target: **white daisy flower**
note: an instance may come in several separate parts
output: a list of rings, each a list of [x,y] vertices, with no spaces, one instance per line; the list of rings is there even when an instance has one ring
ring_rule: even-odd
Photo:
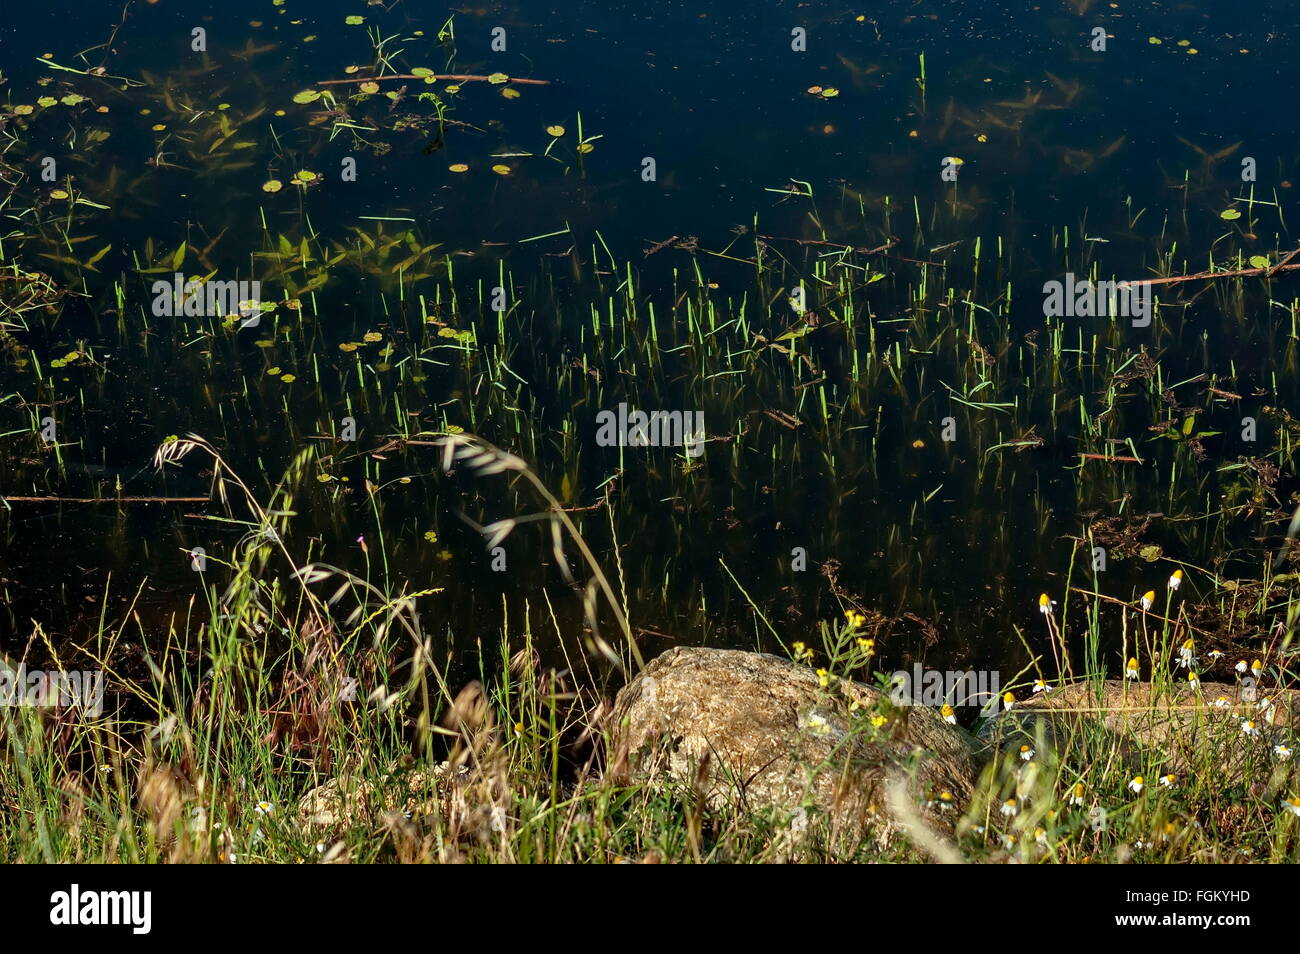
[[[1142,775],[1135,776],[1128,784],[1127,787],[1136,794],[1140,794],[1145,785],[1145,780]]]

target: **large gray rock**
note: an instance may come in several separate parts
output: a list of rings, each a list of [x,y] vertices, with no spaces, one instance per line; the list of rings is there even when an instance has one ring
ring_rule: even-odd
[[[611,770],[620,777],[643,781],[670,781],[696,786],[710,803],[738,805],[751,810],[774,810],[800,828],[812,811],[827,816],[835,831],[860,833],[874,823],[913,825],[919,819],[946,830],[966,807],[977,777],[971,739],[960,729],[944,722],[936,711],[918,707],[896,708],[883,693],[860,683],[837,679],[824,688],[814,670],[771,655],[701,648],[673,648],[655,659],[619,693],[615,703]]]

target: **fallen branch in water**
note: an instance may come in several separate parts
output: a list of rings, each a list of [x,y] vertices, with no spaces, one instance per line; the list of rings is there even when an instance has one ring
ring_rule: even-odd
[[[429,74],[425,75],[409,74],[390,74],[382,76],[364,76],[349,78],[317,81],[315,85],[340,85],[367,82],[378,82],[390,80],[433,79],[460,82],[490,81],[491,77],[487,75],[467,74]],[[546,80],[512,77],[507,77],[505,82],[523,85],[550,85],[550,81]]]
[[[1142,463],[1141,459],[1133,456],[1113,455],[1079,452],[1078,457],[1088,460],[1095,460],[1119,462],[1131,462]]]
[[[211,498],[207,496],[195,497],[147,496],[119,497],[98,497],[94,498],[58,496],[0,496],[0,502],[9,503],[43,503],[48,502],[71,503],[179,503],[208,502]]]
[[[1127,281],[1118,283],[1116,287],[1129,287],[1135,285],[1165,285],[1198,280],[1231,277],[1249,277],[1262,275],[1268,278],[1277,272],[1295,269],[1300,269],[1300,263],[1291,264],[1291,260],[1300,254],[1300,247],[1287,255],[1275,265],[1227,271],[1205,271],[1193,274],[1165,278]]]

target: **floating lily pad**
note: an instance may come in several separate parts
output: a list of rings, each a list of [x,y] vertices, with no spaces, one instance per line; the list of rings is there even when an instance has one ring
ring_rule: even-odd
[[[577,148],[577,152],[584,154],[591,153],[594,149],[594,145],[590,143],[582,143]]]
[[[312,103],[321,98],[321,92],[313,89],[307,89],[301,91],[294,95],[293,102],[301,104]]]
[[[38,105],[44,108],[52,107],[58,104],[58,100],[56,98],[49,96],[42,96],[37,101]]]
[[[274,193],[280,191],[283,187],[283,183],[279,180],[275,179],[271,179],[263,183],[262,190],[269,193]]]
[[[1270,260],[1267,256],[1257,255],[1249,257],[1249,264],[1255,268],[1267,268],[1270,264]]]
[[[1162,45],[1163,42],[1161,38],[1154,36],[1149,36],[1148,39],[1148,43],[1152,45]]]
[[[824,98],[833,98],[838,96],[840,92],[837,88],[831,87],[822,89],[820,95]]]
[[[435,75],[433,70],[425,67],[416,67],[410,71],[413,76],[420,77],[431,77]]]
[[[1238,220],[1241,216],[1241,212],[1234,208],[1224,209],[1220,214],[1220,218],[1224,220],[1231,221]]]
[[[504,164],[495,164],[491,167],[492,171],[502,176],[509,175],[512,171],[510,167]]]
[[[513,88],[506,88],[501,91],[502,98],[513,99],[520,98],[521,94],[519,91]]]
[[[361,92],[369,94],[377,93],[380,89],[379,84],[373,81],[367,81],[360,84],[359,88]]]
[[[345,24],[350,25],[360,25],[364,23],[365,17],[358,15],[350,15],[345,18]]]
[[[61,189],[55,189],[50,192],[50,198],[61,200],[67,199],[70,197],[68,191]]]
[[[553,137],[562,137],[566,132],[565,127],[558,125],[551,125],[546,128],[546,132]]]
[[[300,181],[305,183],[314,181],[318,179],[318,175],[312,171],[306,170],[299,170],[296,174],[296,178]]]
[[[501,85],[506,83],[510,80],[507,74],[500,72],[494,72],[488,76],[488,82],[494,85]]]
[[[21,104],[13,107],[13,113],[20,116],[33,114],[35,107],[29,104]]]
[[[449,171],[456,173],[464,173],[468,171],[470,166],[464,163],[456,163],[449,166]]]
[[[78,94],[71,93],[62,97],[60,101],[65,105],[74,106],[86,101],[86,98]]]

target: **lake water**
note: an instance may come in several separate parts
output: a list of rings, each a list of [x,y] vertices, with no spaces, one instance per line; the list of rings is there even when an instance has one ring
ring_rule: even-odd
[[[1044,282],[1077,278],[1140,280],[1279,263],[1295,246],[1296,120],[1285,99],[1298,18],[1282,3],[1252,12],[1222,4],[994,3],[593,2],[501,4],[161,2],[53,3],[9,10],[0,29],[4,129],[0,387],[0,496],[16,498],[0,511],[0,650],[20,657],[37,623],[58,647],[125,624],[125,654],[206,617],[204,586],[218,590],[248,531],[215,502],[111,499],[207,496],[210,479],[197,455],[163,476],[149,462],[164,439],[193,432],[210,440],[262,501],[298,454],[310,448],[284,543],[297,562],[316,558],[365,576],[385,591],[441,589],[420,600],[423,621],[449,657],[529,623],[552,652],[584,630],[581,602],[555,567],[548,535],[521,525],[493,555],[474,526],[538,510],[537,496],[502,476],[442,475],[433,439],[459,427],[520,456],[568,507],[623,599],[645,655],[679,642],[778,649],[852,607],[874,612],[882,665],[1018,669],[1047,648],[1038,594],[1066,603],[1069,585],[1130,603],[1184,566],[1187,599],[1223,607],[1219,581],[1265,574],[1294,507],[1297,376],[1295,273],[1155,285],[1153,320],[1044,314]],[[260,300],[279,303],[255,324],[159,310],[154,282],[184,276],[260,283]],[[598,426],[620,407],[703,416],[703,448],[606,446]],[[47,274],[60,292],[24,299],[17,270]],[[1255,617],[1205,625],[1227,639],[1253,635]]]

